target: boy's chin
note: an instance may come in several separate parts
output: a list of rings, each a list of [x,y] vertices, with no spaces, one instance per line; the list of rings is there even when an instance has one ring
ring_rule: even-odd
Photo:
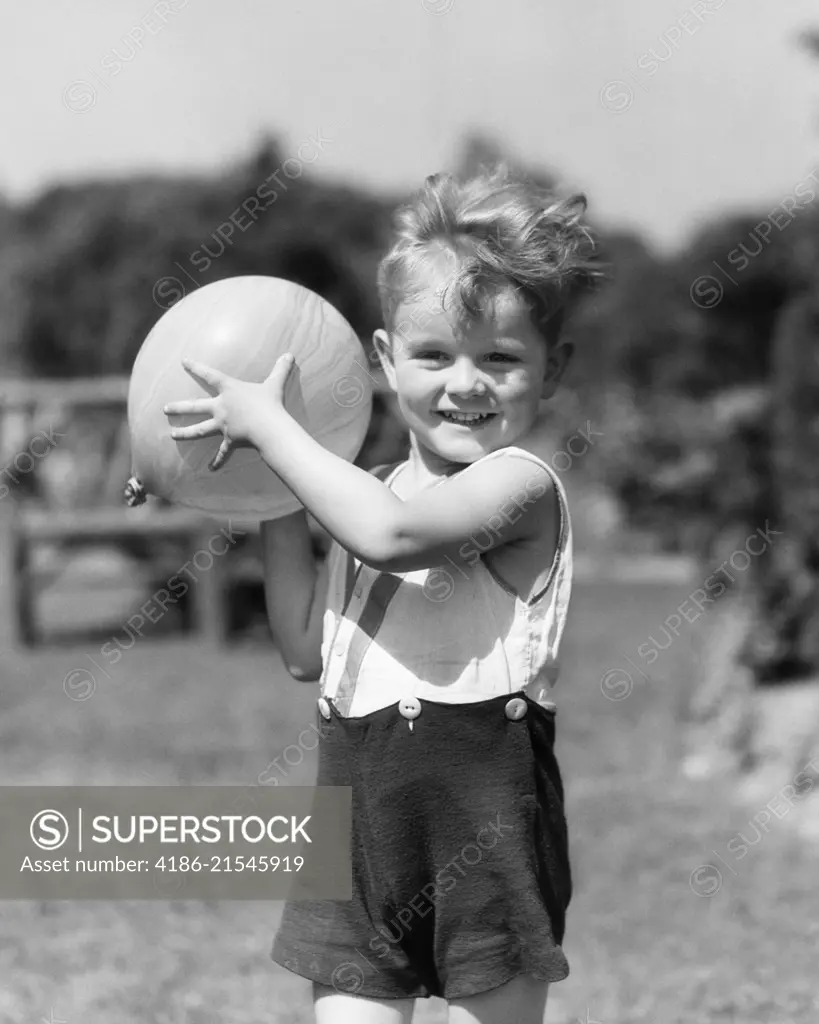
[[[426,445],[441,458],[447,461],[461,463],[471,463],[485,455],[496,446],[478,437],[464,437],[463,439],[447,440],[429,437]]]

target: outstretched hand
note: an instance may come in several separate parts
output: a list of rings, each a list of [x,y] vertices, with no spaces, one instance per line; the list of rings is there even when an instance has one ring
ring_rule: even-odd
[[[209,418],[191,426],[171,428],[171,437],[176,440],[192,440],[222,434],[223,440],[208,469],[215,471],[222,467],[236,448],[257,446],[259,431],[273,408],[284,409],[286,393],[294,391],[288,386],[295,363],[294,357],[288,353],[278,359],[267,379],[261,383],[248,383],[201,363],[186,359],[181,360],[183,367],[204,389],[215,392],[212,397],[172,402],[163,407],[163,412],[169,416],[177,415],[206,414]]]

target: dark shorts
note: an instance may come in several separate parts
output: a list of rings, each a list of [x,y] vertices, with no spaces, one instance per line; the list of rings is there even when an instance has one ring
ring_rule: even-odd
[[[295,973],[340,991],[380,998],[424,997],[461,998],[491,990],[524,973],[549,983],[566,978],[570,968],[561,948],[571,883],[562,781],[554,754],[555,712],[525,697],[525,715],[510,719],[505,710],[512,696],[521,712],[521,693],[464,705],[421,701],[421,713],[411,724],[394,705],[358,718],[342,718],[332,706],[330,721],[317,717],[324,738],[320,745],[318,786],[352,786],[352,901],[287,902],[271,959]]]

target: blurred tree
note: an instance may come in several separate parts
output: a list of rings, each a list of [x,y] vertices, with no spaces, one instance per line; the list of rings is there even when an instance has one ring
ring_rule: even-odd
[[[705,624],[701,671],[690,707],[693,723],[683,770],[690,776],[716,774],[723,768],[755,769],[765,793],[789,782],[813,754],[819,726],[815,719],[815,681],[819,673],[819,311],[819,238],[815,193],[805,181],[790,200],[758,222],[749,217],[736,220],[726,238],[723,225],[702,234],[690,251],[697,263],[687,274],[711,275],[706,288],[692,291],[704,307],[698,337],[701,348],[688,371],[707,389],[711,379],[730,375],[737,382],[760,380],[760,386],[718,393],[715,399],[716,424],[713,493],[718,495],[703,561],[712,569],[725,557],[741,556],[733,587]],[[790,684],[806,678],[808,686],[791,686],[779,712],[753,684]],[[810,32],[801,41],[819,56],[819,32]],[[715,362],[708,367],[702,356],[713,354]]]
[[[799,37],[800,44],[809,52],[814,56],[819,57],[819,30],[814,29],[803,32]]]
[[[360,334],[369,334],[379,323],[379,311],[372,283],[379,254],[387,239],[390,207],[386,200],[347,188],[315,182],[305,172],[290,180],[282,171],[285,160],[276,141],[266,138],[248,160],[214,178],[140,178],[122,182],[99,182],[50,189],[18,211],[19,238],[10,252],[8,241],[0,249],[0,292],[17,311],[19,319],[3,336],[3,361],[31,375],[62,376],[128,372],[142,341],[173,298],[213,281],[239,274],[284,276],[309,286],[333,303]]]
[[[819,294],[815,290],[796,296],[784,311],[777,327],[773,357],[769,485],[759,517],[777,531],[754,573],[759,589],[758,614],[747,639],[746,657],[762,682],[774,682],[819,674]]]
[[[815,231],[815,215],[806,212],[779,231],[770,223],[752,216],[733,217],[711,226],[695,238],[674,268],[675,289],[692,314],[689,344],[679,350],[667,367],[669,386],[703,396],[723,387],[759,383],[768,377],[772,336],[778,316],[791,295],[803,285],[805,269],[793,255],[806,220],[812,219]]]
[[[577,468],[616,496],[629,523],[663,549],[707,551],[727,524],[748,521],[762,486],[761,457],[767,443],[761,402],[732,426],[722,413],[770,382],[773,332],[791,297],[807,288],[817,265],[818,215],[803,202],[786,225],[761,232],[758,216],[717,218],[674,257],[659,257],[635,233],[599,231],[602,261],[610,267],[609,279],[597,293],[582,299],[565,330],[576,351],[560,401],[553,404],[556,436],[570,434],[589,421],[598,436]],[[215,175],[153,176],[51,188],[21,207],[0,206],[0,303],[4,313],[0,347],[3,370],[28,375],[63,376],[129,372],[140,344],[172,299],[219,279],[240,274],[262,274],[292,278],[323,295],[344,314],[366,343],[381,319],[374,283],[378,261],[388,243],[391,214],[402,196],[374,196],[361,189],[315,180],[307,166],[292,180],[283,171],[288,152],[275,136],[264,136],[246,157]],[[500,143],[475,131],[464,139],[453,164],[458,173],[471,173],[505,158]],[[555,174],[510,159],[511,166],[546,187],[554,186]],[[387,420],[379,409],[377,431],[386,431]],[[708,275],[707,288],[699,292],[697,282]]]

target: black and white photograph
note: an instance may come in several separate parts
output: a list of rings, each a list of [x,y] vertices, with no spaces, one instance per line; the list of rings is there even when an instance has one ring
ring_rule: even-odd
[[[3,10],[0,177],[0,1024],[819,1024],[819,5],[741,0],[381,0],[48,0]]]

